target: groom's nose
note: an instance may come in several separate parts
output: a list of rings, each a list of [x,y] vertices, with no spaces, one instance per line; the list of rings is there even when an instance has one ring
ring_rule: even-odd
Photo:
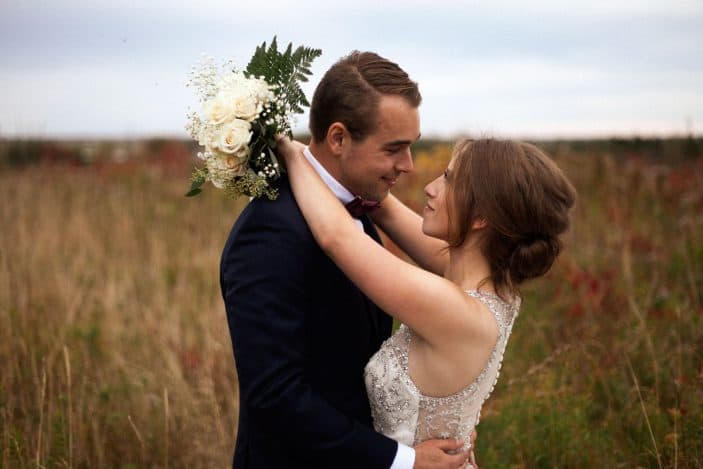
[[[414,167],[413,162],[411,149],[408,147],[400,154],[397,161],[396,160],[395,169],[400,172],[408,172],[412,171]]]

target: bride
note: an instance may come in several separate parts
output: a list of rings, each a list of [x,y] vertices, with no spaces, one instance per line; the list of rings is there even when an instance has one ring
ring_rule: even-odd
[[[464,450],[471,450],[470,435],[478,423],[482,405],[489,396],[497,380],[507,341],[520,307],[519,286],[526,280],[541,276],[549,270],[562,248],[559,236],[569,228],[569,211],[576,199],[575,190],[554,162],[535,146],[525,143],[489,139],[460,141],[445,172],[425,187],[427,202],[421,217],[389,195],[371,217],[415,262],[416,266],[399,259],[357,228],[356,223],[303,156],[304,145],[285,139],[279,141],[278,152],[285,160],[294,196],[318,244],[359,288],[382,309],[404,324],[386,341],[366,366],[365,379],[376,430],[410,447],[428,439],[455,438],[466,442]]]

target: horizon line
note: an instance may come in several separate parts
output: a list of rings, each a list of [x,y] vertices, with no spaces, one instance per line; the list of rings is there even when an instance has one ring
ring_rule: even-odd
[[[608,133],[602,132],[566,133],[546,133],[542,134],[491,132],[477,132],[483,138],[497,138],[521,140],[546,141],[565,140],[570,141],[593,140],[632,139],[682,139],[689,138],[698,139],[703,138],[703,133],[687,132],[636,132],[616,132]],[[194,141],[191,137],[180,134],[166,133],[129,133],[125,134],[111,133],[99,134],[95,133],[57,134],[4,134],[0,133],[0,141],[26,141],[85,142],[108,141],[148,141],[159,140],[182,141]],[[452,135],[424,134],[420,140],[453,141],[476,134],[468,133],[457,133]],[[310,132],[298,133],[297,138],[310,138]]]

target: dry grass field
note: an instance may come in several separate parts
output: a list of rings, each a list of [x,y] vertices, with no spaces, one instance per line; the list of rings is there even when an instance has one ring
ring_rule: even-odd
[[[16,153],[0,172],[0,468],[78,467],[85,468],[227,467],[230,463],[237,422],[237,381],[218,280],[219,255],[230,228],[245,201],[231,201],[212,188],[194,200],[182,197],[188,186],[183,167],[121,157],[110,163],[63,164],[54,152],[33,164],[17,164]],[[484,468],[703,467],[703,156],[653,161],[633,151],[616,154],[604,147],[553,145],[549,149],[574,182],[580,195],[567,250],[548,276],[524,288],[524,306],[513,333],[498,386],[483,413],[477,445],[478,463]],[[422,202],[422,186],[444,168],[451,149],[448,145],[426,146],[417,151],[416,173],[399,186],[398,195],[416,208]],[[167,153],[177,147],[164,144],[148,149]]]

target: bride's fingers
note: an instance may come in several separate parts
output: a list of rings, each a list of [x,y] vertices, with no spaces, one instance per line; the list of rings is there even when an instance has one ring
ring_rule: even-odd
[[[276,148],[277,152],[288,155],[290,155],[301,152],[306,146],[300,142],[296,140],[291,140],[287,135],[283,134],[277,134],[275,137],[276,144]]]
[[[295,155],[296,153],[296,147],[294,144],[295,142],[290,140],[287,135],[279,134],[275,136],[276,144],[275,152],[285,160]]]

